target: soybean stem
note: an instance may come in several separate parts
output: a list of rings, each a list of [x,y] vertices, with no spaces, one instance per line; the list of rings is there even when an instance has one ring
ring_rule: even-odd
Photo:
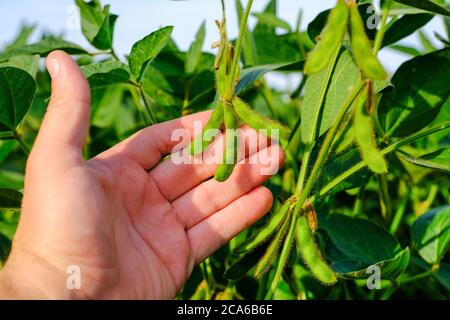
[[[242,50],[242,46],[243,40],[247,27],[247,23],[249,15],[253,2],[253,0],[249,0],[241,22],[240,28],[239,35],[234,56],[233,58],[231,79],[230,87],[228,88],[234,88],[236,80],[235,78],[239,61],[240,54]]]
[[[289,256],[292,245],[294,239],[295,229],[297,222],[298,215],[293,214],[291,218],[289,229],[284,241],[284,242],[276,270],[269,289],[265,297],[265,300],[271,299],[280,281],[281,277]]]
[[[30,153],[30,149],[28,145],[23,141],[21,135],[15,130],[13,133],[14,138],[18,143],[21,148],[27,157]]]
[[[319,154],[303,190],[299,196],[299,199],[294,210],[294,214],[298,213],[304,202],[307,198],[312,187],[317,178],[320,171],[330,151],[332,144],[333,140],[336,138],[336,134],[348,110],[351,106],[353,102],[358,95],[361,91],[364,85],[364,81],[361,80],[355,87],[350,95],[348,96],[340,110],[333,125],[328,132],[320,150]]]
[[[392,4],[392,0],[387,0],[383,9],[382,18],[381,22],[380,23],[380,28],[378,32],[377,33],[373,50],[376,55],[381,48],[384,37],[384,36],[386,29],[386,25],[390,9]]]

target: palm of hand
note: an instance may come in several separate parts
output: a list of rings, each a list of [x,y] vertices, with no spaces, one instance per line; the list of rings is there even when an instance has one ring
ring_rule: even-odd
[[[175,164],[171,159],[160,162],[162,156],[169,153],[178,142],[170,139],[174,130],[182,128],[194,136],[194,121],[206,123],[211,113],[204,112],[146,128],[98,156],[86,162],[81,153],[89,122],[89,87],[78,67],[69,57],[61,52],[50,54],[49,58],[59,62],[57,77],[53,72],[52,99],[27,165],[22,215],[13,245],[13,249],[5,269],[11,269],[38,289],[38,296],[100,298],[173,298],[183,285],[195,265],[210,255],[232,237],[256,221],[271,208],[272,196],[269,190],[260,186],[269,176],[267,172],[276,171],[284,160],[281,150],[277,145],[266,146],[267,139],[246,127],[244,137],[258,137],[258,147],[250,157],[260,158],[263,151],[266,158],[263,162],[249,161],[238,164],[231,177],[223,184],[211,179],[217,166],[207,161],[200,164]],[[68,266],[78,266],[81,273],[81,288],[73,293],[67,286]],[[244,150],[249,147],[247,139],[240,144]],[[43,288],[48,284],[54,284],[50,290]],[[31,269],[41,276],[30,275]]]

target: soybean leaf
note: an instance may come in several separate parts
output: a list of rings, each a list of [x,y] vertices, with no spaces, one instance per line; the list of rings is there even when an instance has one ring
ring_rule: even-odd
[[[206,33],[206,29],[205,22],[203,22],[198,31],[195,39],[186,55],[186,60],[185,67],[186,73],[190,74],[194,72],[200,60],[202,52],[202,48],[205,40]]]
[[[328,234],[332,243],[340,251],[339,258],[333,262],[333,269],[344,275],[354,277],[361,277],[366,268],[373,265],[378,265],[382,270],[382,275],[386,278],[395,278],[404,271],[409,261],[409,249],[402,250],[397,240],[390,234],[381,227],[365,219],[353,218],[338,214],[330,214],[327,218],[322,221],[320,225]]]
[[[256,65],[257,61],[257,50],[253,34],[246,25],[242,47],[242,59],[245,66],[252,66]],[[236,0],[235,2],[238,19],[239,23],[239,27],[241,27],[243,13],[244,11],[241,0]]]
[[[254,34],[254,38],[257,51],[257,60],[258,64],[288,63],[294,61],[303,60],[304,58],[301,53],[298,46],[298,35],[295,33],[288,33],[283,35],[269,34]],[[308,48],[312,47],[309,40],[305,39],[305,36],[301,33],[302,41]]]
[[[15,39],[5,47],[5,51],[9,51],[18,47],[25,45],[36,28],[35,24],[28,25],[24,23],[21,27],[19,32]]]
[[[163,49],[167,45],[170,40],[171,34],[173,30],[173,26],[169,26],[158,30],[145,37],[134,44],[131,51],[129,58],[129,63],[132,74],[139,80],[140,80],[143,70],[147,63],[151,62]]]
[[[395,279],[404,272],[409,264],[410,258],[410,252],[408,247],[396,255],[394,258],[377,262],[371,265],[380,268],[381,272],[382,278],[387,279]],[[360,264],[356,261],[352,260],[343,260],[339,260],[333,263],[332,266],[333,270],[337,273],[342,277],[356,279],[361,278],[365,279],[373,273],[367,271],[369,266],[365,264]]]
[[[421,257],[430,264],[434,265],[439,263],[439,262],[448,250],[450,243],[450,205],[447,205],[430,210],[415,220],[411,228],[412,240]]]
[[[88,80],[91,87],[91,89],[106,86],[113,84],[120,83],[127,83],[130,78],[130,74],[129,69],[127,65],[121,62],[117,61],[106,61],[104,62],[96,63],[82,66],[81,68],[85,76]]]
[[[0,131],[4,128],[8,130],[13,131],[24,117],[30,107],[34,97],[36,89],[36,84],[31,75],[24,70],[12,67],[0,68]]]
[[[446,16],[450,16],[450,11],[447,9],[430,0],[393,0],[395,1],[402,4],[417,8],[423,10],[438,14],[440,14]]]
[[[431,14],[425,13],[420,14],[413,14],[405,15],[396,21],[387,29],[382,43],[382,47],[388,46],[395,43],[400,40],[410,35],[428,23],[434,16]]]
[[[102,50],[112,49],[113,36],[114,26],[118,15],[111,14],[109,13],[110,6],[106,5],[103,9],[99,0],[94,0],[86,3],[84,0],[76,0],[76,3],[80,10],[81,23],[82,31],[88,41],[95,47]]]
[[[450,50],[448,48],[422,56],[416,57],[406,62],[397,70],[392,79],[392,83],[395,88],[392,92],[383,95],[378,110],[378,116],[383,127],[387,135],[396,136],[404,136],[422,129],[433,121],[448,98],[450,93],[450,61]]]
[[[268,25],[265,24],[261,22],[258,22],[253,31],[254,35],[259,37],[261,35],[275,35],[275,27]],[[276,15],[277,13],[277,0],[271,0],[267,5],[263,11],[263,13]]]
[[[3,67],[8,66],[18,68],[28,72],[33,78],[35,78],[39,68],[40,56],[38,55],[18,55],[10,58],[7,62],[3,63],[0,63],[0,67]]]
[[[9,254],[11,246],[11,240],[10,240],[2,234],[0,232],[0,265],[2,264],[1,262],[5,261]]]
[[[312,124],[311,120],[317,108],[322,108],[319,118],[318,129],[318,137],[324,134],[331,126],[343,103],[347,98],[360,78],[360,74],[358,68],[348,51],[344,50],[340,55],[337,63],[334,69],[328,88],[326,88],[325,99],[323,103],[323,107],[319,104],[323,90],[322,87],[327,74],[327,69],[308,77],[305,87],[305,92],[304,103],[301,111],[301,115],[303,120],[301,124],[302,136],[307,137],[311,128]]]
[[[270,27],[275,28],[280,28],[285,30],[289,32],[291,32],[291,28],[288,22],[278,17],[273,13],[269,12],[264,12],[262,13],[253,13],[253,17],[254,16],[259,19],[258,20],[260,24],[261,23]]]
[[[124,93],[124,87],[120,85],[110,85],[98,95],[93,95],[92,110],[92,125],[101,128],[108,128],[113,127],[118,113],[120,109],[120,107]]]
[[[445,148],[447,149],[442,149],[429,154],[424,155],[419,158],[405,157],[401,157],[404,159],[417,165],[418,165],[434,169],[442,170],[443,171],[450,172],[450,148]]]
[[[41,56],[46,56],[51,52],[55,50],[62,50],[70,54],[77,54],[86,53],[85,49],[75,44],[56,37],[48,37],[36,43],[16,48],[10,51],[0,55],[0,62],[8,60],[12,57],[18,55],[33,55],[38,54]]]
[[[240,79],[236,87],[236,94],[242,93],[250,88],[254,83],[256,81],[265,75],[270,72],[279,70],[280,71],[299,70],[303,68],[304,61],[295,61],[297,62],[285,63],[271,64],[267,65],[263,65],[252,67],[242,70]]]
[[[267,246],[261,246],[253,250],[246,253],[238,260],[229,267],[224,273],[224,277],[229,280],[237,280],[242,278],[246,276],[249,271],[256,265],[258,261],[263,255]]]

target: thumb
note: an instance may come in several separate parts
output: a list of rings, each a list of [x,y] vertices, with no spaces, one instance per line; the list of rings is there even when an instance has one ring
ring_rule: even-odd
[[[67,165],[74,164],[73,161],[82,161],[82,148],[85,142],[89,126],[90,110],[90,89],[87,81],[78,65],[74,62],[70,56],[61,51],[54,51],[48,57],[46,63],[49,72],[52,79],[52,92],[50,101],[32,152],[33,158],[38,158],[49,164],[49,162],[56,166],[55,161]]]

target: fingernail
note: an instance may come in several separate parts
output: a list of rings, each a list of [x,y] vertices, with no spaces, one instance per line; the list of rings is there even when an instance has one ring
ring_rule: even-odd
[[[55,78],[57,75],[60,69],[60,64],[58,60],[54,58],[48,58],[47,61],[47,67],[50,74],[51,78]]]

